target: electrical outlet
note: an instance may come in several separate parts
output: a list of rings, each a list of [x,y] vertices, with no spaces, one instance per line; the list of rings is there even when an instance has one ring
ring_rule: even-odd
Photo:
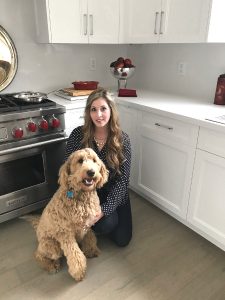
[[[187,63],[185,62],[179,62],[178,64],[177,71],[179,75],[183,76],[187,75],[186,74]]]
[[[96,70],[96,58],[92,58],[94,57],[90,58],[89,65],[89,69],[92,71]]]

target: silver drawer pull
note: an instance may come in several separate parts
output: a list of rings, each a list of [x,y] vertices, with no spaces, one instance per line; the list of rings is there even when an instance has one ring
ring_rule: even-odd
[[[89,16],[89,22],[90,26],[89,24],[90,28],[90,35],[93,35],[94,34],[93,29],[93,16],[91,13]]]
[[[163,34],[163,25],[164,11],[161,11],[160,24],[159,34]]]
[[[155,123],[155,126],[161,127],[169,130],[173,130],[173,127],[162,124],[158,123]]]
[[[159,12],[156,12],[155,15],[155,20],[154,29],[154,33],[155,35],[158,34],[157,29],[158,20]]]
[[[88,27],[87,20],[87,14],[83,14],[83,24],[84,30],[83,34],[86,35],[87,35],[87,25]]]
[[[79,119],[84,119],[84,116],[80,116]]]

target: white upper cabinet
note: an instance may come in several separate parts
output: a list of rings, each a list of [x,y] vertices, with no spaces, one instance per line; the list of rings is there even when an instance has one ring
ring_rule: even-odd
[[[103,44],[118,43],[119,41],[119,23],[120,19],[119,6],[119,0],[88,0],[88,27],[89,43],[99,43]]]
[[[162,2],[161,25],[161,29],[159,32],[159,38],[160,42],[176,42],[188,43],[195,42],[202,42],[206,41],[209,17],[211,6],[211,0],[163,0]]]
[[[120,42],[131,43],[181,43],[202,42],[206,41],[210,11],[211,9],[211,0],[139,0],[138,3],[134,0],[124,0],[120,2],[121,8],[121,25]]]
[[[210,17],[208,34],[207,39],[208,42],[225,42],[225,19],[224,15],[225,11],[225,1],[223,0],[213,0],[212,3],[212,5]]]
[[[38,41],[45,43],[99,43],[103,44],[118,43],[119,33],[119,0],[63,0],[65,1],[57,0],[35,0],[35,9]]]
[[[121,20],[120,25],[121,23],[120,30],[120,42],[123,43],[140,43],[140,44],[156,42],[158,41],[157,28],[160,16],[161,6],[161,0],[139,0],[138,2],[135,0],[121,0],[120,2]]]
[[[161,43],[182,43],[225,42],[225,20],[224,16],[225,6],[225,1],[219,0],[138,0],[98,0],[34,0],[38,41],[45,43],[82,43],[105,44],[131,43],[138,44]]]

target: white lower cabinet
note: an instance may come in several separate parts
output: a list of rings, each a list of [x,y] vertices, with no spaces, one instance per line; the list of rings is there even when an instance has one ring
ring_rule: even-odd
[[[192,183],[187,220],[192,228],[199,233],[224,250],[225,250],[225,147],[224,149],[225,141],[225,135],[223,134],[201,128],[199,136],[198,148],[196,158]]]
[[[138,158],[138,179],[137,186],[139,191],[149,198],[148,199],[167,212],[179,219],[186,219],[187,210],[192,176],[197,140],[198,127],[193,125],[187,124],[177,120],[164,117],[155,114],[144,112],[139,112],[139,118],[138,139],[136,143],[138,148],[137,154]]]
[[[225,132],[208,129],[155,113],[148,112],[125,105],[119,105],[119,110],[121,123],[123,130],[129,134],[131,141],[132,149],[131,188],[151,202],[195,231],[225,251]]]
[[[73,129],[84,124],[84,107],[80,107],[82,108],[68,109],[66,110],[65,119],[66,134],[69,136]]]
[[[130,106],[125,106],[117,104],[118,109],[120,117],[120,123],[123,131],[127,133],[129,136],[131,142],[132,156],[131,168],[130,181],[130,186],[131,188],[136,186],[137,179],[137,171],[136,173],[137,167],[136,146],[136,136],[137,116],[137,110],[134,109],[129,107]]]

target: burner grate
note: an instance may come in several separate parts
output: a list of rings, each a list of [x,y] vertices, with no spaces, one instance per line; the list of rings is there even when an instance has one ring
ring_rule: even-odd
[[[18,99],[14,99],[13,101],[14,101],[17,106],[18,104],[19,109],[22,110],[26,110],[28,109],[39,108],[52,106],[56,106],[56,103],[48,99],[43,99],[42,102],[38,103],[26,102],[28,103],[24,102],[23,102]]]
[[[17,111],[19,110],[19,107],[12,101],[6,97],[2,95],[0,95],[0,112],[4,112]]]
[[[4,95],[0,95],[0,112],[22,111],[27,110],[38,108],[54,106],[56,106],[56,103],[48,99],[47,98],[42,100],[42,102],[38,103],[27,102],[23,102],[19,99],[17,99],[8,94],[2,94]]]

